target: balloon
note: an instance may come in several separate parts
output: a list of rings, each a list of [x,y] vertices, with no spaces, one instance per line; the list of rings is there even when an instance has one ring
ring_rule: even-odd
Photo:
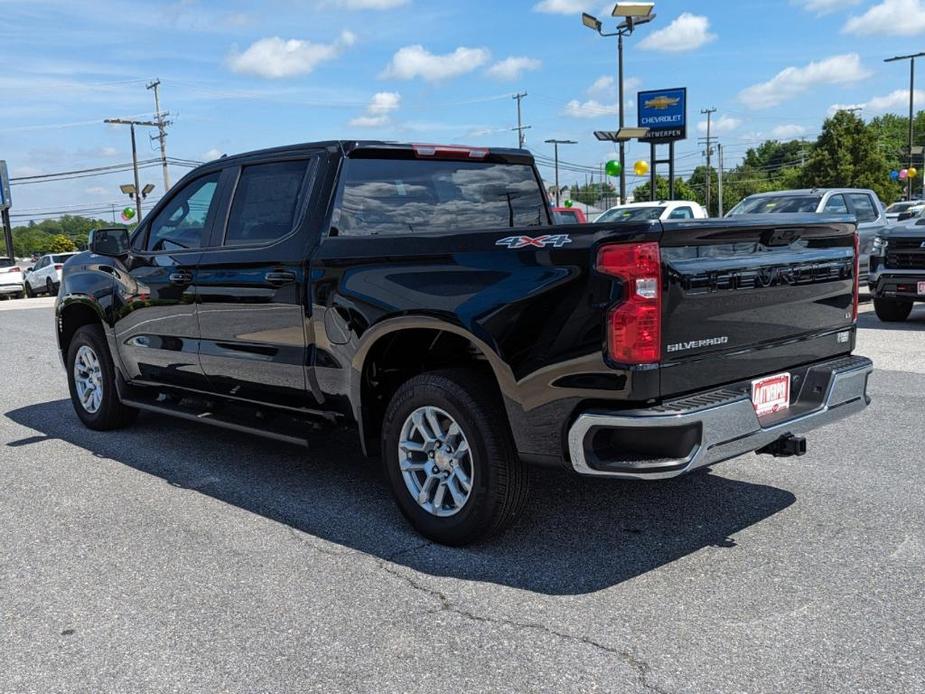
[[[901,169],[899,172],[899,179],[902,180],[906,180],[908,176],[908,170],[906,169]]]
[[[606,163],[605,167],[605,171],[607,175],[612,176],[620,176],[622,169],[621,165],[619,161],[611,160]]]
[[[567,208],[571,208],[573,205],[573,201],[569,200],[567,200],[564,202],[564,206]]]
[[[641,160],[634,163],[634,171],[637,176],[643,176],[648,173],[650,168],[648,162]]]
[[[889,175],[890,175],[891,180],[895,181],[899,180],[899,171],[895,170],[891,170]]]
[[[909,178],[916,178],[918,174],[918,172],[916,168],[912,167],[913,168],[909,168],[907,174]]]
[[[122,210],[121,216],[122,220],[126,222],[131,221],[134,217],[136,213],[135,208],[127,207]]]

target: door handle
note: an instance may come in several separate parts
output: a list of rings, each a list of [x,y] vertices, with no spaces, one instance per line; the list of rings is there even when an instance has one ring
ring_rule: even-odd
[[[183,271],[178,272],[174,272],[169,275],[169,280],[171,284],[178,285],[187,285],[192,283],[193,278],[191,273]]]
[[[265,280],[269,283],[275,285],[284,285],[295,281],[296,277],[294,273],[286,271],[273,271],[266,273]]]

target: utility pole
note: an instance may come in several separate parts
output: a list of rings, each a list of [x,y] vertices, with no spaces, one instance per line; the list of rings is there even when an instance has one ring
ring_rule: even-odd
[[[712,148],[713,140],[711,136],[711,120],[712,114],[718,110],[714,107],[709,109],[702,109],[701,114],[707,115],[707,135],[705,140],[706,148],[705,152],[706,156],[706,184],[705,197],[707,214],[710,215],[711,191],[711,183],[712,173],[711,160],[713,151]]]
[[[545,143],[550,144],[554,144],[555,176],[556,207],[560,207],[560,196],[559,173],[558,146],[561,144],[577,144],[577,141],[567,140],[547,139]]]
[[[166,140],[167,134],[166,129],[170,122],[165,117],[170,114],[161,111],[159,100],[159,88],[161,81],[157,78],[145,87],[154,92],[155,104],[156,111],[155,116],[159,134],[151,138],[159,140],[164,182],[164,192],[166,193],[170,187],[170,179],[166,151]]]
[[[523,149],[525,144],[525,136],[524,131],[531,128],[533,126],[523,126],[522,123],[521,100],[528,95],[527,92],[520,92],[511,97],[517,101],[517,127],[511,130],[518,132],[518,144],[519,148]]]
[[[142,193],[139,181],[139,177],[137,151],[135,133],[135,126],[158,127],[159,123],[151,121],[141,121],[122,119],[107,119],[103,122],[110,124],[130,125],[134,179],[134,191],[137,220],[140,222],[142,217]]]
[[[909,168],[913,168],[913,150],[914,128],[914,91],[915,69],[915,59],[919,57],[925,56],[925,52],[921,52],[916,54],[897,56],[885,60],[884,62],[894,62],[904,60],[909,60],[910,66],[909,105],[908,146]],[[907,178],[907,200],[912,200],[912,177]]]
[[[723,183],[724,165],[722,144],[717,144],[718,162],[718,217],[722,218],[724,214]]]

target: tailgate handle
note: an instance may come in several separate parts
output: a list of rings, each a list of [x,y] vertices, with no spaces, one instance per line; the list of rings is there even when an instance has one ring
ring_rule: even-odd
[[[265,278],[268,283],[275,285],[284,285],[295,281],[296,277],[294,273],[286,271],[273,271],[266,273]]]

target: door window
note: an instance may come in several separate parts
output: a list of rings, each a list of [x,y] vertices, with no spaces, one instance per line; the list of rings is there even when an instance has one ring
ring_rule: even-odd
[[[689,207],[679,207],[672,211],[669,216],[669,219],[693,219],[693,210]]]
[[[875,221],[878,216],[877,209],[869,194],[862,193],[849,194],[849,198],[859,223],[867,223]]]
[[[218,187],[220,172],[214,172],[191,182],[170,199],[169,203],[160,211],[152,223],[148,237],[147,248],[151,252],[193,249],[201,247],[204,233],[214,213],[215,193]]]
[[[262,164],[244,167],[237,185],[225,235],[225,245],[258,244],[273,242],[289,234],[294,228],[304,185],[307,164],[304,160]]]
[[[825,204],[824,212],[832,214],[848,214],[848,208],[843,195],[839,194],[835,195],[832,195]]]

